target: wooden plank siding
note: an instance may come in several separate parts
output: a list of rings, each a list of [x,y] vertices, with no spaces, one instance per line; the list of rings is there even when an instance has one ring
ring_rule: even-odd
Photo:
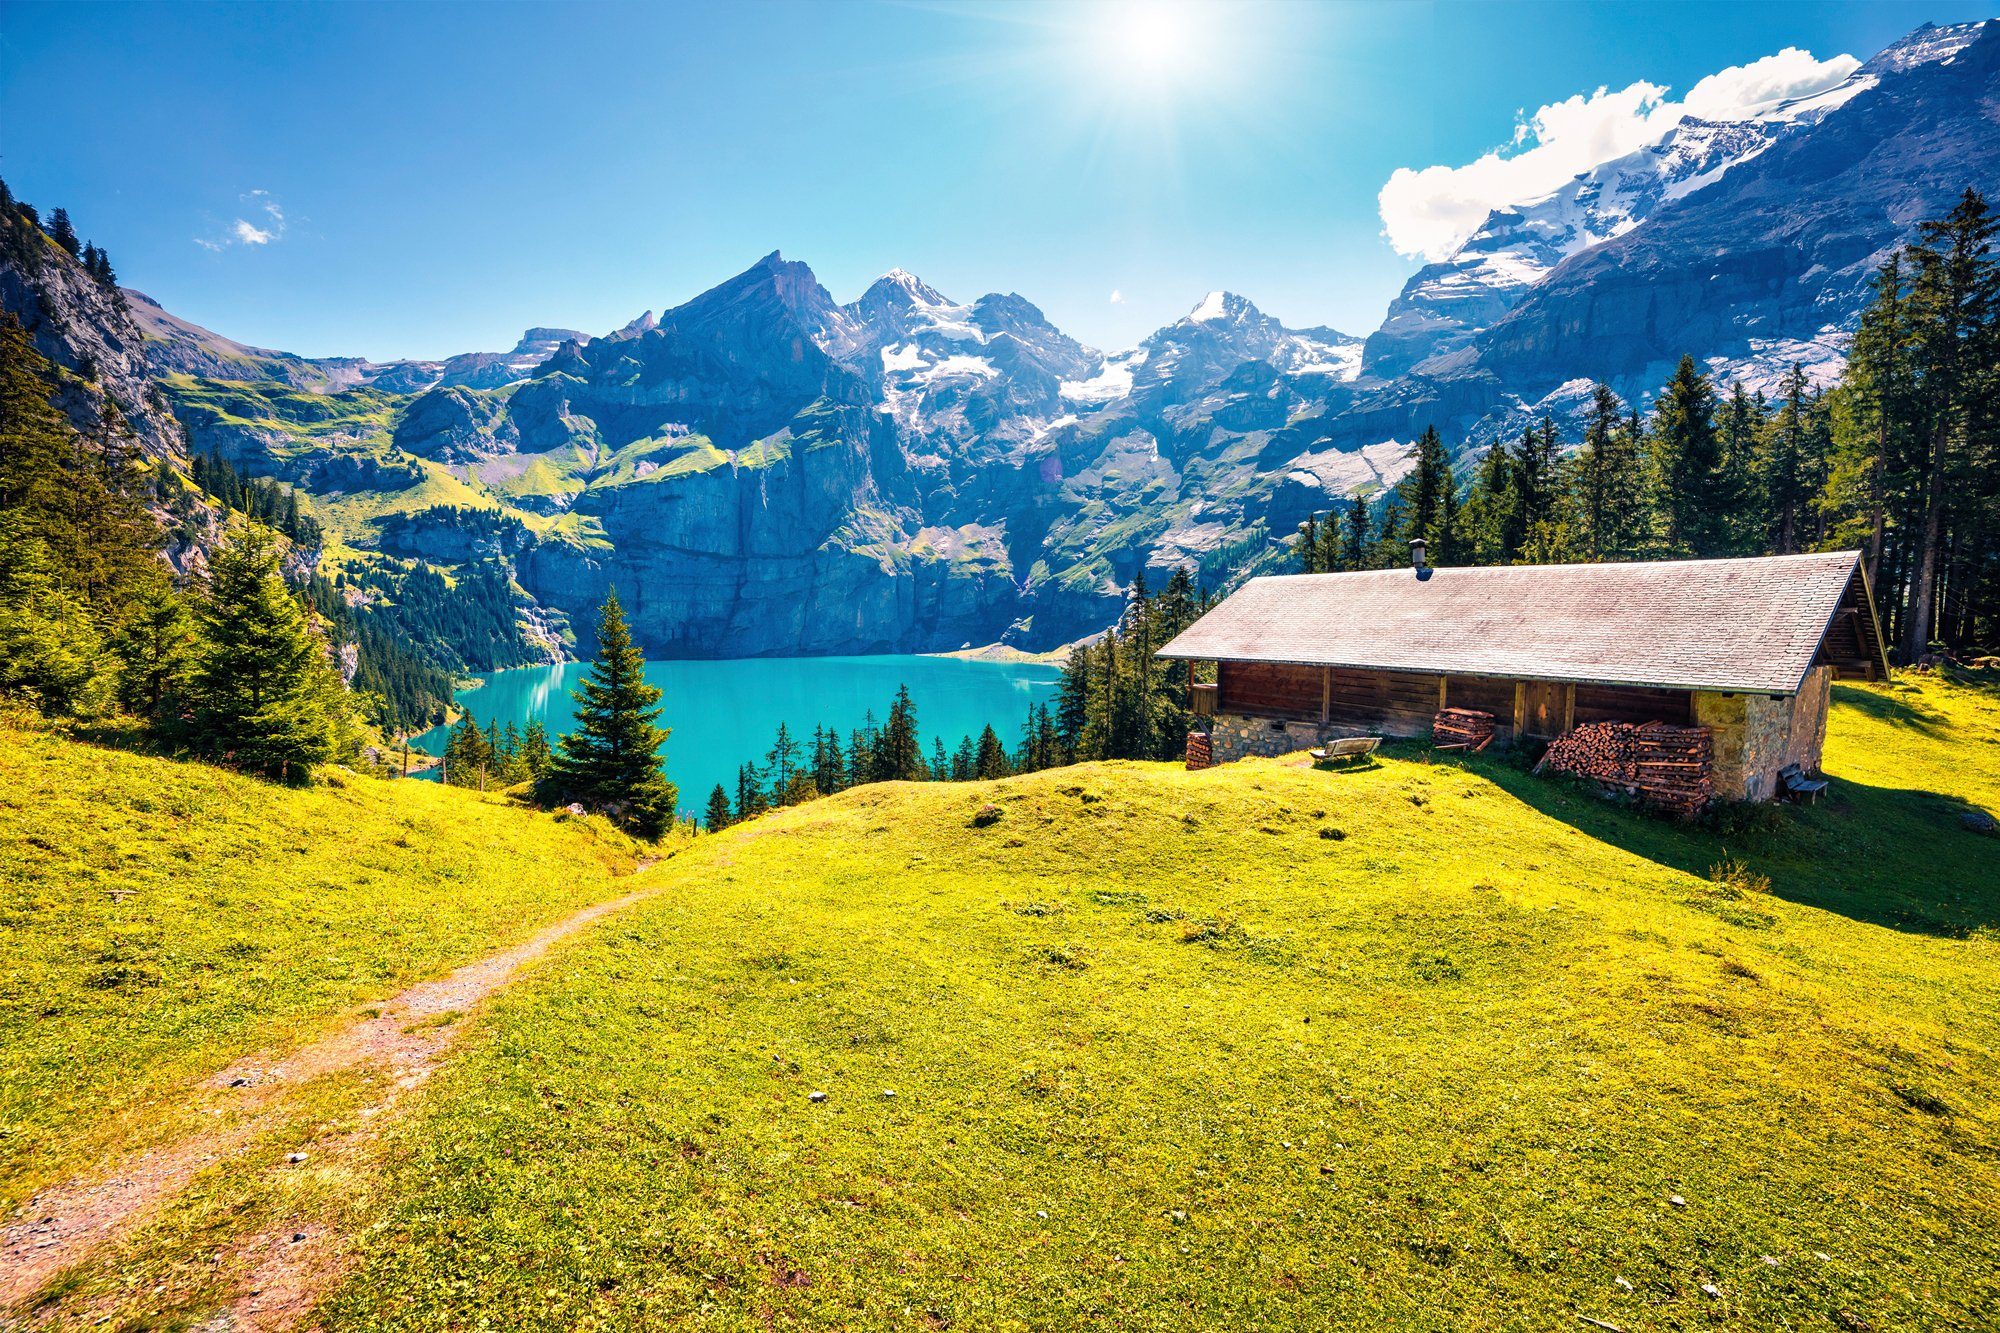
[[[1689,724],[1694,720],[1693,691],[1398,672],[1224,661],[1218,664],[1217,713],[1324,722],[1400,735],[1427,735],[1434,713],[1443,706],[1491,712],[1501,733],[1551,738],[1585,723],[1604,722]]]
[[[1378,729],[1387,734],[1406,735],[1427,734],[1438,705],[1439,677],[1431,674],[1335,669],[1330,672],[1328,719],[1339,724]]]
[[[1218,663],[1219,713],[1316,721],[1320,717],[1325,695],[1324,668],[1262,663],[1225,661]]]
[[[1576,684],[1572,725],[1601,722],[1643,723],[1656,721],[1677,725],[1687,725],[1693,722],[1693,693],[1689,691],[1635,687]]]
[[[1445,696],[1441,706],[1482,711],[1492,714],[1500,727],[1511,727],[1515,691],[1515,681],[1491,677],[1452,675],[1446,678]]]

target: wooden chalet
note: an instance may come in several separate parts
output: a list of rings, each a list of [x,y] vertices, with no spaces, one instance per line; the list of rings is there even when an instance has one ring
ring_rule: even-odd
[[[1491,714],[1499,740],[1553,738],[1591,721],[1706,726],[1713,736],[1713,793],[1733,799],[1769,799],[1787,765],[1809,773],[1819,770],[1830,684],[1834,678],[1881,679],[1888,670],[1879,623],[1858,552],[1755,558],[1584,565],[1429,568],[1414,542],[1412,569],[1255,578],[1158,651],[1163,659],[1216,662],[1217,682],[1192,690],[1198,729],[1189,751],[1219,763],[1249,754],[1285,754],[1349,734],[1428,735],[1440,709],[1469,709]]]

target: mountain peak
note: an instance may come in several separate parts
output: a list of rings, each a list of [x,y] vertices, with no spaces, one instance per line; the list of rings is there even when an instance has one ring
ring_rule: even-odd
[[[1262,318],[1262,312],[1248,299],[1231,292],[1217,290],[1209,292],[1183,321],[1188,323],[1241,322],[1246,319]]]
[[[1862,75],[1905,72],[1922,65],[1947,61],[1983,36],[1990,27],[2000,26],[2000,20],[1982,20],[1940,27],[1927,22],[1884,49],[1860,67],[1857,73]]]
[[[898,267],[890,270],[872,283],[861,299],[865,303],[887,302],[901,305],[948,306],[954,304],[914,274]]]

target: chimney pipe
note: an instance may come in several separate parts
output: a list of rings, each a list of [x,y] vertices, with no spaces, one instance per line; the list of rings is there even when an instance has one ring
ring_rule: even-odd
[[[1424,539],[1418,538],[1410,541],[1411,567],[1420,573],[1427,571],[1426,550],[1426,543]]]

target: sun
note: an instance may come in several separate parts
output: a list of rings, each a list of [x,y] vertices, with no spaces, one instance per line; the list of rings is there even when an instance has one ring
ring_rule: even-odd
[[[1201,14],[1197,6],[1187,0],[1115,0],[1104,5],[1096,24],[1096,50],[1107,71],[1132,82],[1155,85],[1172,82],[1192,72],[1199,57]]]

